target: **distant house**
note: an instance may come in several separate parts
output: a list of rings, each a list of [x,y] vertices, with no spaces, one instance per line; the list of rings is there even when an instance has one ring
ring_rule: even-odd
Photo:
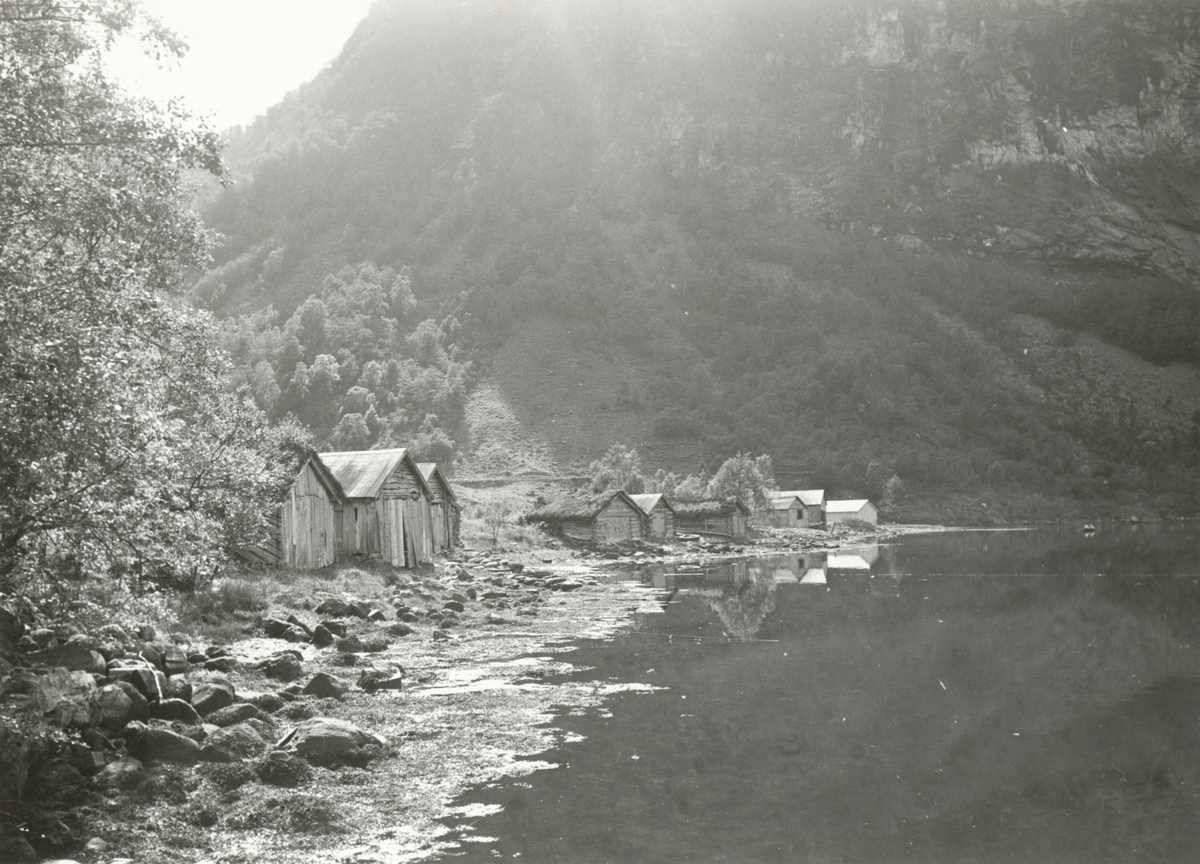
[[[406,448],[369,451],[342,451],[321,453],[320,458],[341,486],[344,494],[342,513],[341,547],[346,555],[377,556],[397,567],[414,567],[433,558],[434,540],[432,502],[435,496]]]
[[[804,506],[799,497],[793,494],[778,496],[773,494],[769,499],[765,514],[767,521],[775,527],[794,527],[803,526]]]
[[[461,511],[450,485],[438,467],[436,462],[417,463],[418,468],[433,494],[431,505],[435,552],[444,553],[458,544],[458,533]]]
[[[248,560],[257,553],[260,563],[280,563],[286,566],[305,569],[315,569],[333,564],[336,560],[341,538],[343,489],[316,453],[312,452],[306,456],[280,508],[279,547],[277,551],[259,547],[240,553]]]
[[[634,494],[629,496],[647,517],[647,536],[654,538],[673,538],[676,533],[676,522],[675,509],[661,493]]]
[[[851,521],[858,521],[874,525],[878,523],[878,510],[868,499],[851,499],[849,500],[829,500],[826,504],[826,519],[829,524]]]
[[[796,527],[813,527],[824,525],[826,520],[826,499],[824,490],[790,490],[773,492],[772,499],[795,497],[799,499],[803,509],[801,516],[796,523]]]
[[[526,521],[543,523],[550,529],[572,540],[599,543],[610,543],[631,539],[643,539],[645,515],[627,493],[618,490],[599,493],[577,493],[558,498],[538,507],[526,516]]]
[[[721,534],[733,537],[744,537],[747,532],[747,525],[751,512],[737,496],[724,499],[716,499],[685,503],[676,503],[675,508],[677,532]]]

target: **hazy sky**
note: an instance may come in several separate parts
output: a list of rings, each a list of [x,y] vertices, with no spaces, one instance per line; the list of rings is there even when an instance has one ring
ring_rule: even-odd
[[[131,90],[159,99],[174,95],[184,96],[198,114],[210,116],[218,129],[248,123],[335,58],[358,23],[364,18],[373,0],[142,0],[143,6],[188,41],[190,49],[186,57],[171,70],[158,70],[129,46],[124,46],[113,67]]]

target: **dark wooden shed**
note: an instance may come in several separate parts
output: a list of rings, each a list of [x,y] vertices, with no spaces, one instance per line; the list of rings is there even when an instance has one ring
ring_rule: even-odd
[[[366,451],[341,451],[321,453],[320,457],[345,492],[342,514],[341,549],[347,555],[377,556],[397,567],[412,567],[431,560],[434,554],[434,536],[432,507],[433,493],[406,448]]]
[[[724,499],[714,499],[685,503],[676,503],[675,507],[677,532],[719,534],[732,537],[744,537],[747,532],[747,525],[751,512],[737,496]]]
[[[539,507],[527,515],[527,521],[541,522],[551,530],[573,540],[598,543],[610,543],[631,539],[642,539],[644,535],[644,514],[627,493],[619,490],[599,493],[578,493],[558,498]]]
[[[416,463],[433,495],[431,505],[435,552],[444,553],[458,544],[458,536],[461,510],[449,483],[435,462]]]

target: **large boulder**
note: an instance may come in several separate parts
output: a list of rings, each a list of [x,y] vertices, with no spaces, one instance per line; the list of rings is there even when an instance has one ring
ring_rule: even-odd
[[[201,716],[231,705],[235,702],[235,693],[233,685],[226,679],[220,678],[213,678],[193,686],[191,704]]]
[[[165,674],[142,659],[121,658],[107,664],[107,674],[110,679],[127,682],[137,688],[148,701],[153,702],[162,698],[167,681]]]
[[[193,686],[192,682],[181,676],[174,676],[168,679],[168,684],[163,694],[164,698],[175,698],[190,702],[193,691]]]
[[[321,672],[314,675],[301,692],[302,695],[311,695],[320,698],[330,698],[343,699],[350,688],[344,681],[328,673]]]
[[[365,764],[387,743],[381,736],[367,732],[348,722],[333,718],[319,717],[304,721],[284,736],[277,746],[304,758],[311,763],[321,765],[334,765],[342,763]]]
[[[228,727],[252,719],[261,719],[265,716],[255,705],[245,702],[238,702],[210,713],[205,718],[205,722],[220,727]]]
[[[302,659],[290,650],[275,655],[262,662],[260,668],[267,677],[286,682],[295,680],[303,675]]]
[[[201,747],[197,742],[172,730],[159,727],[149,727],[136,721],[126,726],[126,737],[130,754],[142,761],[167,761],[188,764],[194,764],[201,760]]]
[[[61,667],[72,670],[98,674],[104,674],[106,670],[106,662],[101,654],[78,642],[68,642],[64,644],[26,653],[23,658],[25,663],[36,666]]]
[[[293,615],[286,621],[273,618],[263,620],[263,628],[266,635],[271,638],[283,639],[295,643],[305,643],[311,641],[311,632],[304,625],[292,622]]]
[[[345,617],[356,614],[349,603],[337,598],[330,598],[323,601],[315,610],[317,615],[333,617]]]
[[[197,725],[201,723],[201,718],[199,713],[193,705],[181,699],[175,698],[166,698],[150,706],[150,716],[156,719],[181,722],[188,725]]]
[[[61,728],[90,726],[99,723],[101,716],[97,686],[92,675],[88,672],[55,667],[38,676],[34,684],[32,696],[42,714],[50,724]]]
[[[100,687],[97,700],[100,710],[99,724],[108,730],[119,730],[132,720],[146,722],[149,718],[149,704],[137,688],[127,682],[121,681]]]
[[[202,756],[207,761],[224,762],[256,757],[266,750],[267,744],[255,729],[246,724],[237,724],[219,730],[206,739],[201,750]]]

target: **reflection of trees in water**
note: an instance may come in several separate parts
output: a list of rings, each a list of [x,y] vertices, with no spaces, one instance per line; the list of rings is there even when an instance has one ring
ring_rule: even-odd
[[[765,566],[739,563],[734,566],[730,581],[719,589],[706,588],[701,589],[710,606],[717,614],[729,635],[742,639],[750,639],[755,637],[765,619],[775,609],[775,593],[776,585],[773,570]]]

